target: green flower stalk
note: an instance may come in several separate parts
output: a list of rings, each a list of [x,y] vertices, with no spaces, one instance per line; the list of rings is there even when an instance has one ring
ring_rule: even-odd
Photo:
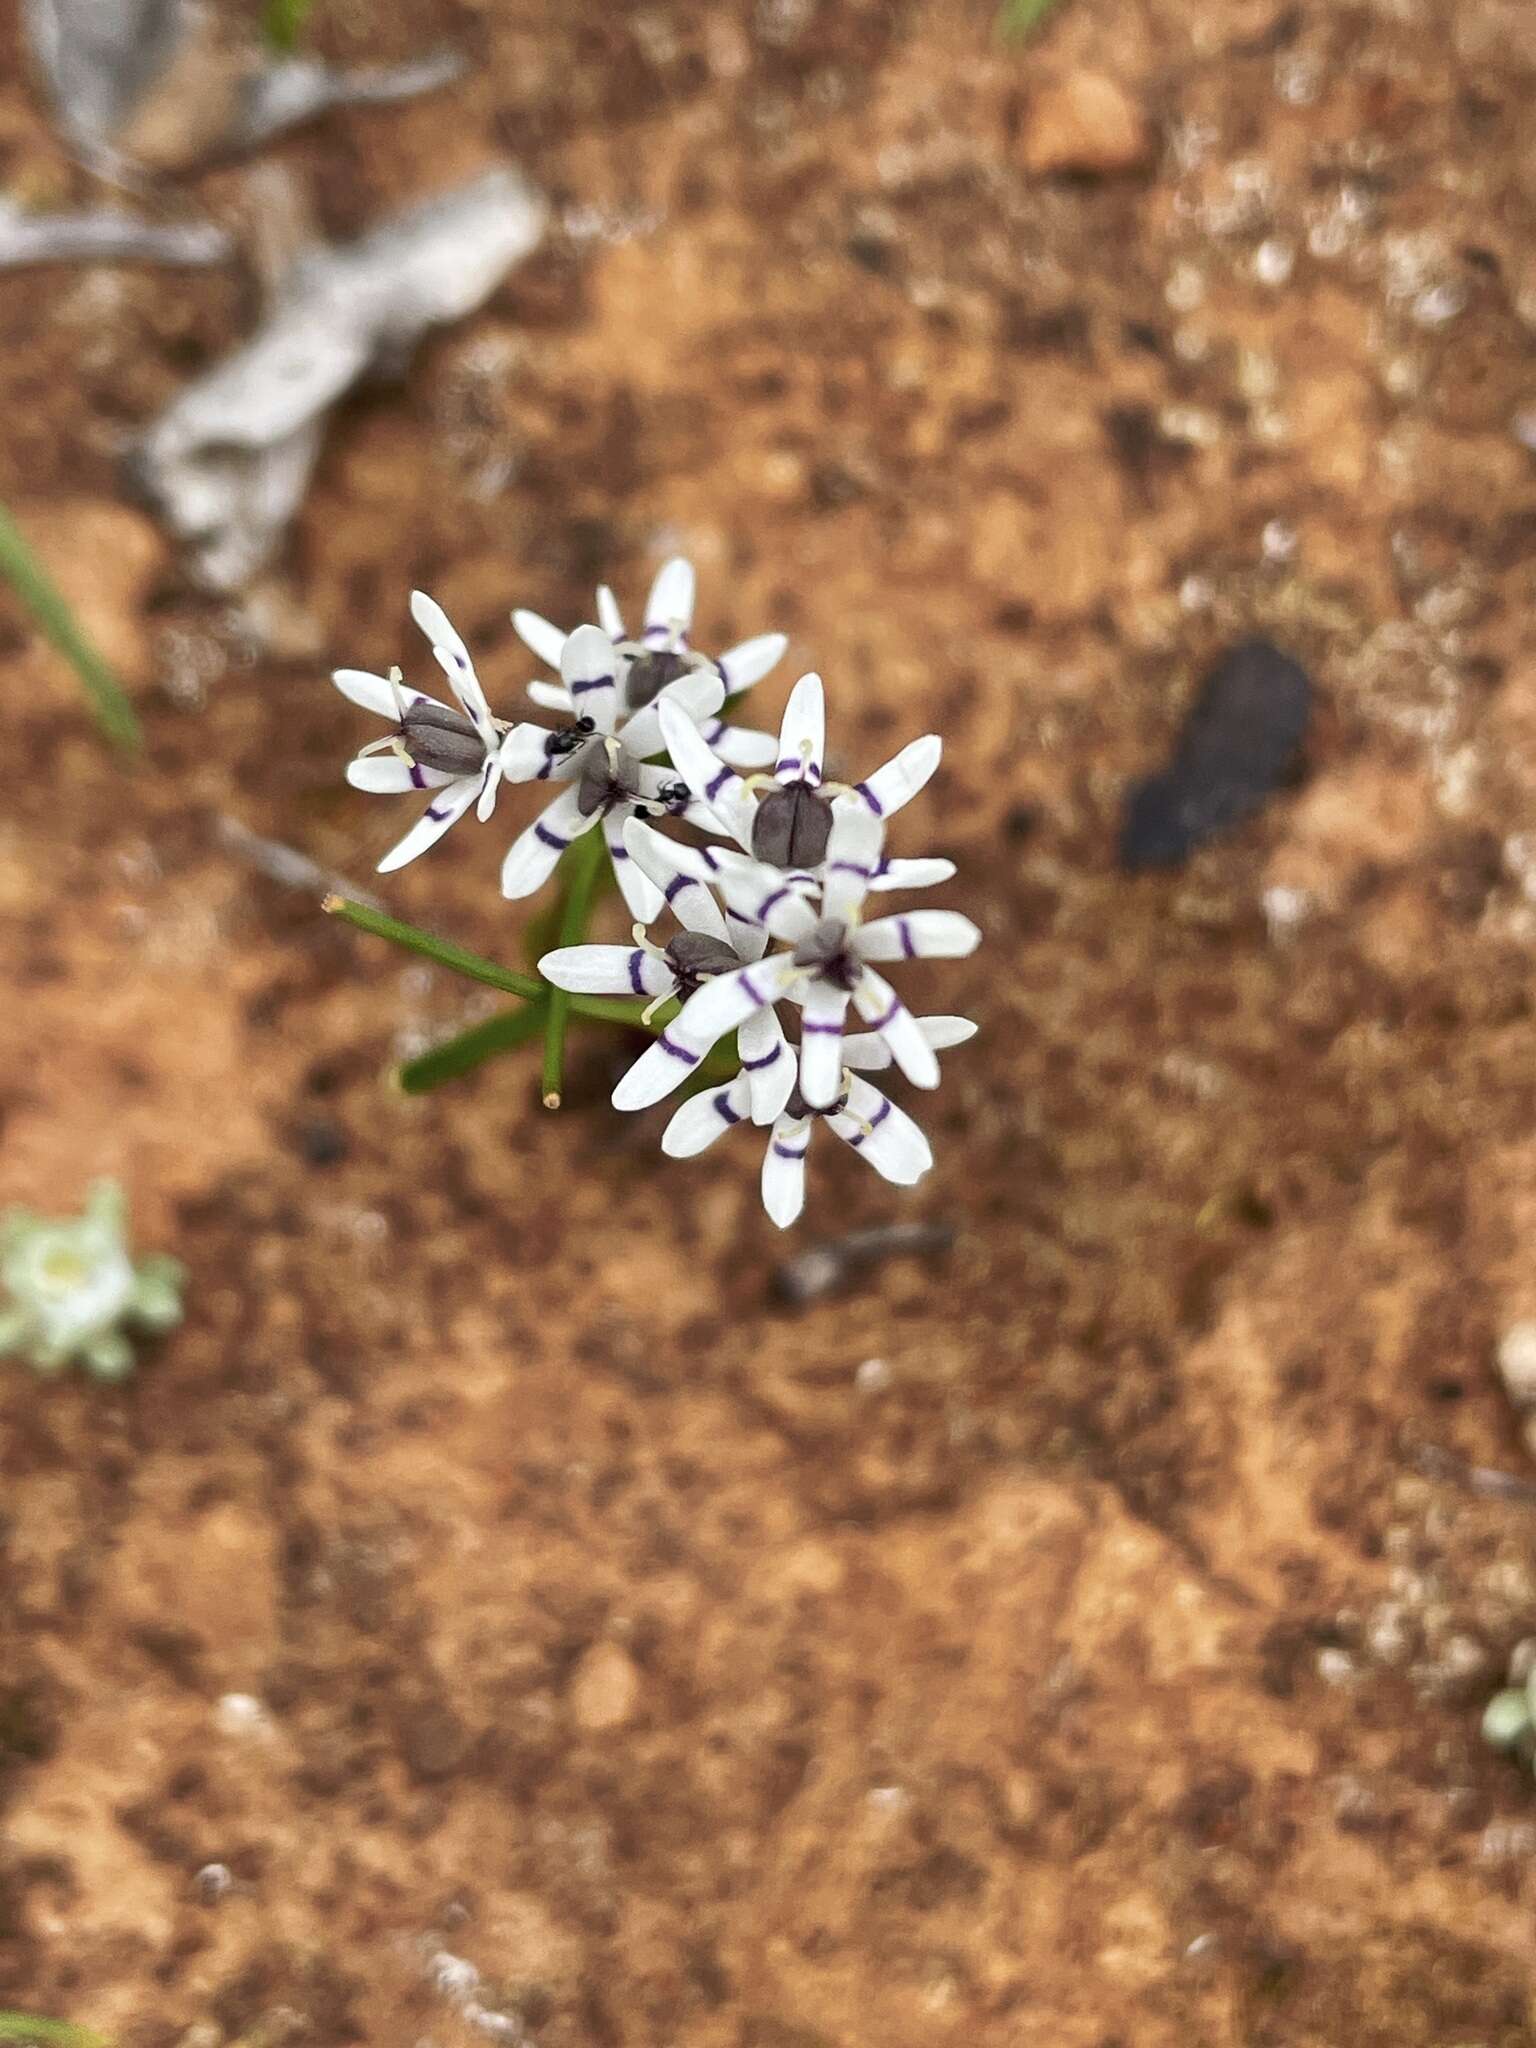
[[[134,1260],[125,1241],[126,1203],[119,1184],[105,1179],[93,1184],[80,1217],[55,1221],[18,1207],[0,1215],[0,1354],[21,1357],[42,1375],[56,1375],[77,1362],[96,1378],[115,1381],[130,1373],[136,1360],[130,1329],[152,1335],[169,1330],[181,1321],[184,1271],[178,1261],[161,1255]]]

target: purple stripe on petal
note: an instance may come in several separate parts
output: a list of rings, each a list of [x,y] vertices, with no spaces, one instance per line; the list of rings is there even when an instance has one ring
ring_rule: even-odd
[[[879,817],[884,815],[883,807],[867,782],[859,782],[853,786],[855,791],[862,797],[875,816]]]
[[[892,1105],[889,1099],[882,1098],[880,1106],[873,1117],[869,1119],[869,1128],[870,1132],[878,1128],[891,1112]]]
[[[903,1007],[899,998],[894,998],[886,1011],[879,1017],[869,1021],[870,1029],[878,1033],[884,1030],[901,1012]]]
[[[674,876],[666,886],[663,893],[666,901],[670,903],[692,883],[693,878],[681,873]]]
[[[419,766],[413,761],[410,765],[410,780],[413,786],[418,789],[424,789],[428,786],[423,773]]]
[[[628,954],[628,969],[633,991],[638,996],[646,993],[642,973],[644,954],[637,949]]]
[[[631,858],[627,848],[620,844],[616,844],[609,847],[610,855],[614,862],[626,861]]]
[[[668,1032],[664,1030],[659,1036],[656,1042],[671,1056],[679,1060],[690,1067],[699,1063],[701,1055],[680,1045],[670,1037]]]
[[[771,1149],[775,1155],[788,1160],[801,1160],[805,1155],[807,1147],[803,1145],[797,1147],[787,1146],[778,1140],[774,1140]]]
[[[768,895],[759,905],[756,915],[757,922],[764,922],[769,911],[781,900],[788,896],[791,892],[788,886],[780,886]]]
[[[425,816],[435,821],[440,821],[452,814],[446,809],[440,809],[435,806],[429,806],[425,812]]]
[[[614,678],[611,674],[574,683],[568,686],[572,698],[598,689],[611,688],[614,684]]]
[[[802,1033],[809,1035],[825,1035],[841,1037],[844,1025],[840,1022],[836,1023],[806,1020],[802,1021]]]
[[[772,999],[761,992],[753,982],[749,974],[743,973],[740,979],[739,985],[758,1008],[768,1007]]]
[[[571,845],[572,841],[552,831],[541,820],[535,822],[533,829],[536,837],[546,845],[563,851]]]
[[[754,1059],[741,1059],[740,1064],[743,1071],[757,1071],[774,1065],[785,1048],[780,1044],[767,1054]]]
[[[722,768],[718,774],[710,781],[705,790],[705,796],[706,800],[712,799],[730,781],[734,778],[734,770],[727,766]]]
[[[917,957],[915,947],[907,918],[903,916],[898,919],[898,929],[903,948],[904,957],[911,959]]]
[[[731,1108],[726,1092],[722,1092],[714,1098],[713,1107],[727,1126],[732,1126],[743,1121],[742,1116]]]
[[[849,873],[856,875],[866,880],[872,879],[873,870],[858,863],[846,860],[839,860],[828,863],[827,871]]]

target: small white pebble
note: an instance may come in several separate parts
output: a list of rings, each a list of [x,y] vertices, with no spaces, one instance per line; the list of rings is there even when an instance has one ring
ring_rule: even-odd
[[[1530,452],[1536,453],[1536,404],[1519,408],[1511,423],[1511,430],[1515,439]]]
[[[1261,905],[1271,941],[1278,942],[1290,937],[1312,912],[1313,898],[1309,891],[1293,887],[1273,886],[1263,890]]]
[[[1356,1668],[1348,1653],[1338,1647],[1326,1647],[1319,1652],[1316,1662],[1317,1674],[1327,1684],[1340,1687],[1353,1683],[1357,1676]]]
[[[1188,613],[1208,609],[1214,600],[1215,593],[1214,586],[1208,578],[1191,573],[1183,579],[1178,594],[1181,609]]]
[[[195,1873],[194,1883],[201,1898],[208,1904],[215,1903],[229,1892],[234,1882],[233,1876],[228,1867],[220,1863],[211,1863],[204,1866]]]
[[[271,1725],[267,1710],[261,1701],[251,1694],[230,1693],[220,1697],[214,1708],[215,1723],[220,1733],[232,1737],[247,1737],[268,1732]]]
[[[1420,292],[1411,302],[1411,316],[1415,323],[1423,327],[1432,328],[1447,324],[1463,311],[1467,303],[1466,290],[1456,281],[1447,281]]]
[[[1277,563],[1287,562],[1293,558],[1297,550],[1298,538],[1295,528],[1282,520],[1273,518],[1265,526],[1261,535],[1261,547],[1266,560]]]
[[[1254,255],[1253,262],[1254,275],[1260,283],[1273,288],[1284,285],[1293,273],[1296,257],[1294,245],[1284,238],[1270,237],[1260,244]]]
[[[1536,1407],[1536,1320],[1522,1320],[1510,1326],[1500,1338],[1497,1351],[1498,1370],[1511,1401],[1521,1410]],[[1509,861],[1509,848],[1506,844],[1505,857]]]
[[[871,1357],[861,1362],[855,1371],[855,1385],[859,1392],[866,1394],[880,1393],[889,1389],[893,1382],[891,1368],[883,1358]]]
[[[868,1804],[880,1812],[893,1813],[903,1811],[909,1802],[909,1796],[905,1789],[898,1785],[882,1785],[870,1789],[867,1795]]]

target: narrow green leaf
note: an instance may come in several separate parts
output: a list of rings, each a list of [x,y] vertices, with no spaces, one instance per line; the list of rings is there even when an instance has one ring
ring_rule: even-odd
[[[140,744],[140,730],[134,711],[109,665],[83,632],[72,611],[4,505],[0,503],[0,575],[8,580],[40,631],[70,663],[88,697],[98,725],[109,740],[124,750],[133,750]]]
[[[264,33],[270,47],[284,53],[292,53],[297,47],[307,18],[315,0],[267,0],[264,15]]]
[[[562,866],[568,869],[558,936],[561,947],[579,944],[586,935],[599,875],[608,857],[601,828],[592,828],[579,838],[562,858]],[[552,988],[545,1023],[545,1042],[542,1075],[542,1097],[545,1108],[558,1109],[561,1102],[565,1037],[573,999],[566,991]]]
[[[321,908],[364,932],[383,938],[476,981],[533,1002],[543,1002],[549,986],[538,977],[507,969],[470,951],[354,901],[333,895],[326,897]]]
[[[0,2013],[0,2042],[58,2044],[58,2048],[109,2048],[104,2038],[88,2030],[65,2022],[33,2017],[17,2013]]]
[[[398,1067],[396,1079],[403,1092],[410,1094],[426,1093],[445,1082],[472,1071],[484,1061],[537,1039],[546,1027],[546,1004],[539,1002],[493,1016]]]
[[[1023,40],[1039,28],[1050,13],[1060,4],[1060,0],[1004,0],[998,19],[999,32],[1010,39]]]

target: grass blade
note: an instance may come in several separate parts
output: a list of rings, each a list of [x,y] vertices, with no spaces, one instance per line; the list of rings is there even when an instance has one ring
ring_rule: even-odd
[[[585,937],[600,872],[608,853],[600,827],[586,832],[561,859],[569,866],[558,934],[560,947],[578,945]],[[574,997],[564,990],[552,988],[546,1017],[542,1085],[542,1097],[545,1108],[558,1109],[562,1101],[564,1045]]]
[[[13,2012],[0,2014],[0,2043],[8,2043],[50,2044],[50,2048],[109,2048],[102,2037],[86,2029],[64,2022],[33,2017]]]
[[[40,631],[71,664],[88,697],[98,725],[109,740],[124,750],[135,750],[141,742],[137,716],[108,664],[82,631],[72,611],[4,505],[0,503],[0,575],[8,580]]]
[[[266,41],[271,48],[285,54],[291,54],[297,48],[308,16],[312,9],[313,0],[267,0],[263,25]]]

